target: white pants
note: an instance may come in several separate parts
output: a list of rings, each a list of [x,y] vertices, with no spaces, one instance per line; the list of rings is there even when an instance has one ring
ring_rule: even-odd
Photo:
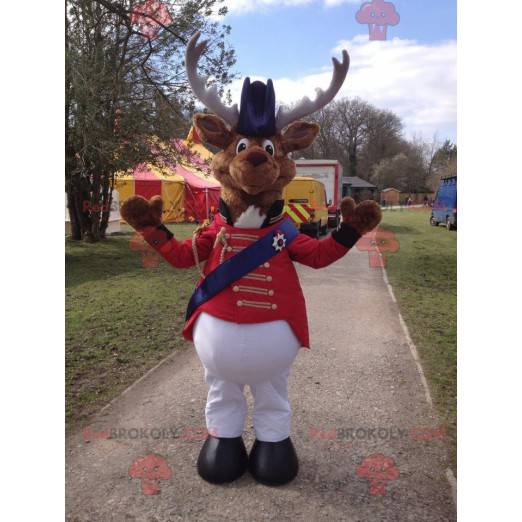
[[[247,405],[244,393],[244,386],[249,384],[254,400],[253,421],[257,440],[277,443],[290,435],[291,410],[288,400],[287,384],[290,368],[301,345],[287,322],[282,320],[256,324],[239,324],[221,320],[202,312],[195,323],[193,337],[196,350],[205,370],[205,379],[209,389],[206,408],[206,421],[208,432],[218,437],[228,438],[241,436],[247,411]]]

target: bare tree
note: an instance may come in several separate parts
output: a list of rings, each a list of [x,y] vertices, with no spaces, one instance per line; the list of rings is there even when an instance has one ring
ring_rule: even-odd
[[[359,166],[357,175],[365,179],[369,180],[372,172],[375,165],[379,163],[382,159],[392,157],[404,150],[404,141],[402,137],[403,126],[399,117],[391,111],[379,109],[372,107],[367,114],[367,118],[364,135],[364,141],[359,154]]]
[[[352,99],[345,98],[334,102],[321,111],[314,113],[310,119],[317,122],[321,125],[321,133],[310,149],[303,154],[307,158],[337,158],[342,164],[346,174],[352,176],[359,176],[365,179],[369,179],[374,165],[378,163],[381,159],[395,155],[400,151],[402,127],[401,119],[390,111],[383,111],[358,98]]]
[[[425,162],[426,160],[427,170],[426,175],[427,179],[430,179],[433,173],[434,162],[436,154],[441,145],[438,139],[437,133],[434,133],[433,137],[431,142],[422,144],[424,145]]]
[[[352,100],[343,99],[339,101],[337,105],[338,115],[338,134],[341,141],[346,147],[348,158],[348,172],[350,176],[358,176],[357,166],[359,151],[363,144],[368,132],[368,123],[373,108],[366,102],[357,98]]]
[[[457,146],[449,140],[445,140],[445,142],[438,148],[433,157],[431,171],[427,181],[428,186],[433,190],[436,190],[442,177],[451,176],[457,176]]]

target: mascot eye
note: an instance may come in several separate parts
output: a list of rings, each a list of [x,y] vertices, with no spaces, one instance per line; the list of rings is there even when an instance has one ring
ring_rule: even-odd
[[[242,138],[238,143],[236,147],[236,154],[238,154],[244,150],[246,149],[250,142],[249,141],[247,138]]]
[[[270,140],[264,140],[262,146],[269,155],[274,156],[275,150],[275,148],[273,144]]]

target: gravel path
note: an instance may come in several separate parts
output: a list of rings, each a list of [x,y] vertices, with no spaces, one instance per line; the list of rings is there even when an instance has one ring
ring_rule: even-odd
[[[456,517],[451,488],[446,477],[447,464],[443,436],[436,417],[427,402],[426,393],[399,320],[398,310],[387,289],[380,269],[369,267],[368,254],[354,250],[329,268],[316,271],[301,266],[299,270],[308,306],[312,344],[312,351],[301,350],[290,378],[290,399],[293,406],[293,438],[300,460],[300,471],[296,480],[283,488],[270,488],[256,484],[248,474],[229,486],[208,485],[197,476],[195,464],[202,440],[206,391],[201,367],[192,347],[170,357],[100,412],[84,430],[69,437],[66,446],[66,508],[69,521],[253,521],[269,520],[282,521],[454,521]],[[164,460],[172,472],[159,483],[160,494],[142,494],[141,478],[129,478],[129,467],[138,459],[149,454],[157,455],[157,463]],[[387,466],[387,480],[379,480],[376,464]],[[249,421],[244,438],[249,448],[253,440],[253,432]],[[372,462],[366,457],[378,454]],[[149,491],[158,485],[148,483]]]

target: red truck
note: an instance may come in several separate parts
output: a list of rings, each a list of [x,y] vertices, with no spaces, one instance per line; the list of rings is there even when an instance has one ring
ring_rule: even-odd
[[[295,162],[298,176],[305,176],[314,178],[323,183],[325,187],[328,210],[328,227],[335,228],[338,226],[340,219],[340,204],[342,197],[342,165],[336,160],[322,160],[296,159]]]

